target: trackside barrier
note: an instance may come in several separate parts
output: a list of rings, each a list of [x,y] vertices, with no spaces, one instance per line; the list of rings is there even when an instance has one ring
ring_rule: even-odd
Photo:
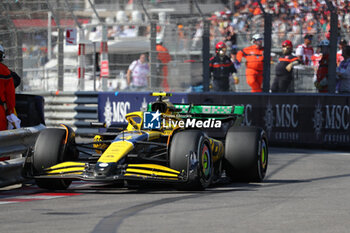
[[[0,162],[0,187],[3,187],[11,185],[20,183],[25,180],[22,175],[22,170],[25,159],[24,156],[23,158],[19,158],[10,160],[4,162]]]
[[[264,128],[267,133],[270,144],[274,145],[291,147],[296,146],[305,147],[328,148],[350,148],[350,134],[349,130],[350,124],[350,95],[332,94],[301,94],[247,93],[201,93],[199,94],[188,94],[188,102],[195,104],[237,104],[245,106],[244,125],[248,125],[258,126]]]
[[[284,146],[316,147],[323,148],[345,148],[350,147],[350,95],[309,93],[280,94],[272,93],[226,93],[211,92],[207,93],[174,93],[174,97],[178,97],[169,100],[176,103],[211,104],[244,105],[245,107],[244,120],[243,124],[249,126],[258,126],[264,128],[268,136],[271,145]],[[99,94],[98,114],[100,122],[106,122],[110,124],[120,124],[125,123],[124,118],[125,114],[134,111],[138,111],[144,108],[150,101],[154,101],[155,98],[151,99],[148,92],[124,92],[114,93],[104,92]]]
[[[179,97],[170,101],[181,103],[206,104],[236,104],[245,106],[244,125],[254,125],[264,128],[268,135],[270,144],[281,146],[311,146],[332,148],[337,147],[350,147],[350,136],[349,132],[350,122],[350,96],[337,94],[301,93],[288,94],[262,93],[222,93],[210,92],[208,93],[174,93]],[[48,127],[57,126],[61,123],[66,123],[76,129],[77,135],[92,136],[99,131],[90,127],[89,123],[93,121],[122,124],[126,113],[143,109],[151,101],[156,99],[151,99],[148,92],[73,92],[69,93],[45,93],[45,120]]]
[[[156,101],[157,97],[153,96],[150,96],[150,92],[105,92],[99,93],[98,100],[98,118],[100,122],[104,122],[108,125],[112,124],[115,125],[128,123],[125,119],[125,115],[130,112],[138,111],[147,110],[148,103]],[[168,98],[173,103],[187,103],[187,93],[172,93],[172,96]]]
[[[59,125],[63,123],[66,124],[74,129],[77,135],[85,137],[90,137],[97,133],[98,130],[90,127],[90,122],[96,122],[98,118],[97,112],[98,106],[97,107],[98,99],[98,92],[45,92],[41,93],[36,93],[43,96],[45,100],[44,108],[45,118],[45,122],[47,127],[59,127]]]
[[[0,158],[9,157],[11,158],[16,157],[18,158],[7,160],[0,162],[0,187],[2,187],[16,183],[20,183],[23,179],[21,172],[25,158],[21,156],[29,150],[35,143],[35,141],[38,135],[45,127],[45,126],[41,124],[33,127],[22,128],[13,130],[0,131]]]

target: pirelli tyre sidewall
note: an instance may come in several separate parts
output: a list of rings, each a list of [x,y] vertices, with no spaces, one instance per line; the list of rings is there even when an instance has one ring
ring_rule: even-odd
[[[227,176],[229,176],[233,181],[252,182],[261,182],[265,177],[268,164],[268,143],[266,135],[263,129],[255,127],[239,126],[241,127],[232,127],[228,130],[225,141],[225,146],[224,167]]]
[[[180,185],[176,185],[177,189],[194,190],[202,190],[210,185],[213,177],[213,161],[209,141],[204,133],[199,130],[185,130],[177,133],[173,136],[170,147],[169,158],[170,167],[181,172],[186,172],[192,169],[193,173],[187,174],[188,182]],[[190,167],[188,169],[188,163]]]
[[[59,163],[66,161],[73,161],[77,159],[78,154],[72,147],[72,143],[75,141],[74,134],[70,133],[67,133],[67,130],[60,128],[47,128],[42,131],[39,135],[36,141],[32,157],[32,160],[34,176],[39,176],[44,174],[44,169],[48,168]],[[68,188],[72,181],[61,179],[54,179],[36,178],[35,180],[38,186],[42,188],[53,190],[59,190]]]

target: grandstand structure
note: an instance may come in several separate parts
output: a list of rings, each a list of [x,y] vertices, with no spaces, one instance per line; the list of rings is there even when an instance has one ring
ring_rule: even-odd
[[[21,92],[44,91],[109,90],[117,91],[126,90],[125,74],[130,63],[139,57],[140,53],[149,53],[151,69],[155,67],[155,44],[157,40],[161,40],[172,56],[172,61],[168,64],[169,70],[168,80],[171,91],[190,91],[191,87],[201,85],[203,73],[203,56],[202,39],[204,22],[210,22],[210,45],[207,49],[213,55],[215,44],[225,38],[223,30],[228,22],[235,23],[236,41],[236,48],[240,49],[250,45],[251,35],[255,33],[264,33],[264,21],[261,14],[253,15],[248,8],[237,6],[235,1],[205,0],[160,0],[3,0],[0,4],[0,43],[4,46],[6,54],[5,63],[22,77]],[[280,45],[283,40],[291,37],[295,45],[302,43],[302,38],[305,33],[301,24],[299,31],[292,31],[288,29],[285,16],[273,15],[272,45],[271,53],[273,62],[281,52]],[[296,83],[298,91],[314,92],[312,80],[314,70],[308,68],[296,72]],[[236,87],[236,91],[247,92],[251,90],[245,82],[245,67],[243,63],[238,73],[241,81]],[[325,38],[326,33],[322,24],[316,21],[316,25],[312,25],[312,33],[318,38],[314,42],[314,46],[318,46],[316,41]],[[101,78],[101,60],[107,57],[108,61],[108,76]],[[349,36],[348,29],[341,28],[340,32],[343,37]],[[108,50],[102,59],[103,42],[107,44]],[[67,33],[70,29],[73,35],[73,41],[69,41]],[[152,86],[151,90],[162,90],[161,86]],[[163,79],[152,72],[152,79]],[[84,44],[84,50],[79,51],[79,44]],[[273,64],[271,70],[271,78],[274,74]],[[268,0],[264,6],[268,9]],[[306,18],[309,12],[304,12]],[[307,6],[309,0],[303,4]],[[342,15],[345,20],[347,15]]]

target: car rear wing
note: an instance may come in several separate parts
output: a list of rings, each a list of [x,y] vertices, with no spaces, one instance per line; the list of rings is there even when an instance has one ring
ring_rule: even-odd
[[[242,115],[244,112],[244,106],[238,106],[240,105],[235,106],[223,105],[203,105],[183,104],[174,104],[175,108],[178,110],[180,114],[193,114],[214,115],[233,115],[231,114],[238,115]]]
[[[182,117],[189,117],[189,116],[194,118],[205,119],[210,118],[224,120],[232,120],[237,118],[238,117],[243,116],[244,112],[244,106],[236,105],[238,106],[232,105],[234,106],[224,105],[205,105],[183,104],[174,104],[174,106],[178,112],[181,118]]]

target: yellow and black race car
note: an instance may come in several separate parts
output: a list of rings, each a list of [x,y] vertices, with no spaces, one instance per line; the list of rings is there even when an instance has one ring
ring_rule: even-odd
[[[197,190],[202,190],[221,179],[224,172],[231,180],[250,182],[260,182],[265,178],[268,162],[268,154],[267,137],[261,128],[241,126],[244,110],[244,106],[173,104],[167,100],[168,93],[152,93],[151,95],[158,96],[157,101],[149,104],[148,111],[127,113],[126,118],[128,124],[125,129],[107,128],[107,132],[96,135],[93,142],[85,143],[75,143],[75,132],[69,127],[63,124],[61,128],[47,128],[40,133],[32,151],[27,157],[24,168],[25,177],[34,178],[38,186],[46,189],[59,190],[68,188],[72,180],[82,180],[112,182],[126,184],[171,183],[178,189]],[[211,131],[215,131],[215,137],[211,136]],[[94,124],[99,127],[105,124]]]

